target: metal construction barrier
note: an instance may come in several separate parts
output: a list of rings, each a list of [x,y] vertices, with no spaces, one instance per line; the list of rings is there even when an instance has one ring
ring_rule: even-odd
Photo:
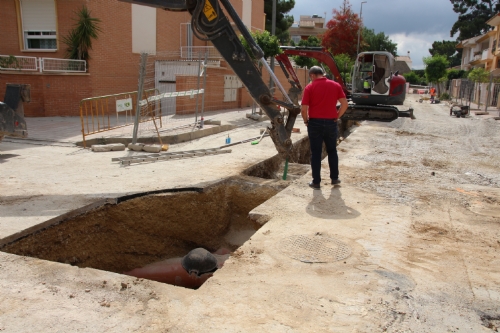
[[[98,133],[109,131],[127,126],[133,125],[134,121],[135,107],[137,99],[137,91],[123,93],[89,98],[81,100],[80,105],[80,113],[83,143],[83,147],[86,148],[86,137]],[[161,101],[150,97],[154,97],[160,93],[155,89],[144,90],[142,95],[144,99],[140,101],[141,109],[140,123],[154,119],[159,119],[161,128],[161,108],[157,106]],[[125,114],[125,119],[121,122],[118,114]],[[128,116],[130,113],[130,121]]]

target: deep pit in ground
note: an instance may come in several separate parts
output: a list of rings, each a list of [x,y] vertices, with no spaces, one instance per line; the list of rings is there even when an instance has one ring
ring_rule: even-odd
[[[288,168],[286,180],[288,181],[298,179],[310,171],[310,159],[311,155],[310,148],[310,143],[308,137],[306,137],[294,143],[291,157],[288,163]],[[245,175],[267,179],[283,179],[283,177],[285,166],[285,162],[282,157],[276,155],[267,159],[244,170],[243,173]],[[338,137],[337,146],[347,137],[350,135],[352,127],[356,125],[359,125],[358,122],[349,120],[350,121],[338,121]],[[326,148],[324,144],[323,145],[322,160],[327,156]]]
[[[160,193],[122,199],[113,204],[106,204],[71,218],[55,222],[41,230],[34,232],[3,246],[0,250],[5,252],[84,267],[89,267],[112,272],[121,273],[155,262],[175,257],[182,257],[194,248],[202,247],[212,252],[224,247],[234,251],[253,235],[258,228],[258,224],[247,216],[250,211],[286,187],[285,183],[243,176],[225,180],[198,190],[192,189],[175,189],[175,193]]]
[[[114,199],[103,200],[101,204],[95,204],[73,211],[29,229],[12,239],[4,239],[0,246],[0,251],[73,265],[82,268],[88,267],[117,273],[121,273],[156,262],[185,255],[194,248],[202,247],[211,252],[224,248],[234,251],[251,237],[261,225],[258,214],[254,214],[250,217],[249,212],[288,186],[289,182],[281,181],[284,168],[284,160],[277,155],[253,166],[244,171],[242,176],[230,178],[202,188],[180,188],[135,194]],[[309,171],[310,152],[309,141],[307,137],[294,143],[293,156],[289,164],[287,181],[297,179]],[[327,155],[324,149],[323,158]]]

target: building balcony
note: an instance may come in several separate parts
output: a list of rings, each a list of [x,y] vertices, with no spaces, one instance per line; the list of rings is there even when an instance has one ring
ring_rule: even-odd
[[[490,55],[489,50],[490,49],[486,49],[482,51],[481,60],[486,60],[490,58],[489,55]]]
[[[19,56],[12,56],[0,55],[0,58],[4,59],[8,59],[8,64],[4,65],[4,67],[0,67],[0,70],[5,71],[37,72],[46,73],[86,73],[86,61],[84,60],[63,59],[55,58],[43,58]]]

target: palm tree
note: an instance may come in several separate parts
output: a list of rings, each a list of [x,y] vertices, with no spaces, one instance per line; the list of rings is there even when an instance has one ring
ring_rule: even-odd
[[[70,59],[84,60],[88,61],[90,57],[89,53],[92,48],[92,40],[97,39],[100,32],[102,32],[98,24],[102,21],[97,18],[93,18],[89,15],[91,14],[87,7],[84,5],[76,14],[78,18],[74,21],[77,21],[74,27],[67,36],[63,38],[63,42],[68,46],[66,56]]]

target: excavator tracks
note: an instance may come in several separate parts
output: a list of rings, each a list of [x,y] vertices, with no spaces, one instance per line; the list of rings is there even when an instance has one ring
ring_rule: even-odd
[[[384,105],[370,106],[372,105],[353,105],[351,104],[346,111],[342,117],[342,120],[351,120],[360,121],[364,120],[386,122],[390,122],[400,117],[408,117],[414,119],[413,112],[413,108],[406,111],[400,111],[397,107]]]

